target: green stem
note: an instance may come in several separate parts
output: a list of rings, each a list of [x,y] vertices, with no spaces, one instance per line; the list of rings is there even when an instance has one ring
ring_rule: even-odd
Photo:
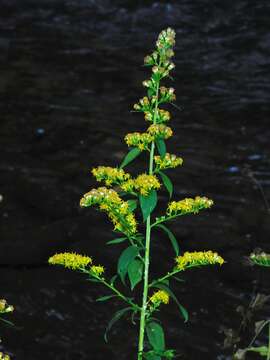
[[[81,272],[89,275],[94,278],[107,287],[111,290],[119,297],[130,305],[135,308],[139,311],[141,310],[141,308],[131,300],[128,298],[118,290],[111,284],[106,281],[105,279],[98,276],[96,276],[92,274],[87,270],[83,268],[80,269]]]
[[[112,290],[115,294],[130,305],[138,310],[142,309],[131,300],[129,299],[118,290],[112,285],[109,283],[104,279],[97,277],[97,279],[107,287]]]
[[[138,350],[138,360],[143,360],[144,341],[146,316],[147,314],[147,302],[149,283],[149,274],[150,252],[151,228],[151,217],[150,213],[146,220],[146,240],[145,245],[144,268],[144,278],[143,297],[141,310],[140,323],[139,341]],[[153,141],[151,145],[149,164],[149,175],[153,175],[153,168],[155,147],[155,143]],[[156,124],[157,113],[158,109],[159,82],[159,81],[157,83],[155,108],[154,111],[153,124]]]
[[[182,270],[175,270],[175,271],[167,273],[166,275],[152,282],[149,286],[150,287],[151,287],[158,283],[162,282],[167,279],[176,274],[180,272]]]
[[[268,339],[268,347],[267,360],[270,360],[270,324],[269,322],[269,326]]]

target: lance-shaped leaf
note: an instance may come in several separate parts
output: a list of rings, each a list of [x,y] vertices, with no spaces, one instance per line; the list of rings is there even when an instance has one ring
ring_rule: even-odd
[[[141,281],[143,274],[143,264],[141,260],[137,259],[135,259],[129,264],[128,269],[128,275],[131,285],[131,289],[133,290],[136,285]]]
[[[106,301],[114,297],[117,297],[117,295],[106,295],[108,296],[103,296],[96,299],[96,302],[101,302]]]
[[[146,331],[149,342],[155,351],[164,351],[165,349],[165,341],[164,332],[162,327],[159,323],[152,321],[146,325]]]
[[[122,238],[117,238],[113,240],[107,242],[106,244],[109,245],[118,244],[123,242],[127,240],[127,238],[125,237],[120,237]]]
[[[156,143],[158,151],[162,159],[166,154],[166,145],[163,139],[159,139],[155,141],[157,142]]]
[[[168,236],[170,240],[174,250],[177,256],[179,255],[179,246],[177,241],[174,235],[166,226],[162,224],[160,224],[156,225],[156,226],[162,229]]]
[[[139,248],[135,246],[130,246],[124,250],[120,256],[118,262],[118,268],[117,270],[120,277],[123,283],[125,282],[125,277],[127,273],[128,269],[128,267],[138,254],[139,252]]]
[[[159,173],[161,177],[163,183],[169,193],[171,199],[173,192],[173,185],[170,179],[166,174],[161,171],[159,171]]]
[[[120,168],[123,168],[135,159],[141,152],[138,148],[132,148],[127,154],[122,162],[120,166]]]
[[[187,311],[179,302],[177,298],[170,288],[163,283],[156,283],[158,284],[154,284],[153,287],[161,289],[167,292],[169,295],[174,301],[177,305],[186,323],[188,320],[189,316]]]
[[[140,200],[140,204],[143,216],[143,220],[146,221],[147,218],[152,212],[155,208],[157,204],[157,194],[155,190],[152,190],[148,196],[146,196],[140,195],[139,200]]]
[[[128,200],[127,203],[128,201],[129,210],[132,212],[136,209],[138,204],[137,200]]]
[[[108,333],[112,327],[117,321],[123,317],[123,315],[129,311],[131,311],[134,309],[131,307],[126,307],[116,312],[110,321],[105,331],[104,338],[106,343],[108,341],[107,335]]]

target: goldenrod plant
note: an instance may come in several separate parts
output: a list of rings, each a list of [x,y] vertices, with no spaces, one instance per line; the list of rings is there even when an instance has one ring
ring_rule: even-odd
[[[165,140],[169,139],[173,134],[172,130],[167,124],[171,117],[169,111],[160,107],[166,104],[171,104],[176,98],[174,89],[161,85],[163,80],[172,78],[170,74],[175,66],[171,60],[174,55],[175,31],[169,28],[159,34],[156,44],[156,49],[144,59],[145,66],[152,68],[151,78],[142,82],[147,94],[134,105],[133,110],[144,115],[145,120],[149,125],[145,132],[135,132],[127,134],[124,140],[130,149],[119,167],[98,166],[91,171],[96,180],[105,184],[84,194],[80,202],[81,208],[94,206],[107,214],[114,227],[114,232],[122,235],[108,242],[109,245],[126,244],[126,247],[119,256],[116,275],[109,279],[105,276],[105,268],[93,262],[92,258],[74,253],[63,253],[52,256],[49,260],[50,264],[61,265],[72,270],[77,270],[87,275],[91,281],[101,283],[110,290],[112,294],[96,299],[100,301],[107,301],[113,297],[121,299],[127,305],[115,313],[105,332],[105,341],[113,324],[125,315],[130,314],[132,321],[139,319],[138,351],[137,356],[138,360],[146,359],[150,360],[171,359],[175,357],[175,350],[166,349],[164,332],[161,322],[155,318],[162,304],[167,305],[171,300],[176,303],[184,320],[188,321],[188,312],[178,300],[170,287],[170,280],[178,279],[177,274],[194,267],[217,264],[221,265],[225,262],[222,257],[213,251],[187,252],[180,254],[178,242],[171,230],[167,227],[167,223],[184,215],[195,214],[204,209],[208,209],[213,205],[213,201],[205,197],[198,196],[181,200],[169,201],[164,215],[154,218],[153,213],[156,208],[158,201],[157,191],[164,185],[171,199],[173,192],[173,184],[165,171],[183,165],[183,158],[167,152]],[[151,242],[151,234],[153,229],[164,231],[170,240],[176,256],[174,265],[170,271],[156,279],[150,279],[149,271],[151,256],[150,246]],[[136,176],[124,170],[129,166],[132,171],[131,163],[143,152],[148,154],[147,170]],[[136,303],[133,297],[122,292],[116,284],[121,282],[125,285],[128,277],[131,292],[141,282],[142,288],[141,303]],[[139,231],[138,218],[142,218],[143,233]]]
[[[266,358],[266,360],[270,360],[270,320],[265,320],[259,321],[255,323],[255,334],[253,338],[247,348],[243,349],[239,349],[234,355],[233,360],[245,360],[247,352],[254,352],[261,356]],[[264,253],[266,252],[254,252],[250,254],[249,259],[252,264],[263,267],[270,267],[270,254]],[[264,328],[268,327],[267,328],[268,338],[268,344],[260,346],[253,346],[255,341],[261,333]]]
[[[9,313],[14,311],[14,307],[11,305],[9,305],[5,299],[0,299],[0,320],[1,320],[9,324],[9,325],[13,325],[11,322],[3,318],[2,315]],[[10,360],[10,356],[1,352],[0,353],[0,360]]]

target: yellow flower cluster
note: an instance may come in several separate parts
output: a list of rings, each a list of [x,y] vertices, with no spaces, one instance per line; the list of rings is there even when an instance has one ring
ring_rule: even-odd
[[[149,144],[154,140],[153,136],[148,133],[144,133],[134,132],[135,133],[130,133],[125,136],[125,142],[126,142],[128,146],[133,146],[139,148],[139,150],[143,151],[144,150],[148,150],[149,148]]]
[[[182,215],[190,213],[195,213],[193,214],[200,212],[198,211],[205,208],[209,208],[213,205],[213,201],[207,198],[208,197],[202,197],[198,196],[194,198],[196,199],[189,198],[179,201],[175,201],[171,202],[168,204],[167,213],[169,216],[176,215]]]
[[[9,305],[5,299],[0,299],[0,313],[5,313],[12,312],[14,311],[14,307],[11,305]]]
[[[167,139],[173,135],[173,132],[171,128],[163,124],[152,124],[147,130],[149,134],[153,136],[156,139]]]
[[[158,305],[162,303],[167,304],[169,303],[169,297],[168,293],[162,290],[157,290],[149,299],[149,301],[155,305]]]
[[[0,360],[11,360],[10,356],[1,352],[0,353]]]
[[[160,156],[155,156],[154,159],[155,162],[158,170],[159,168],[160,170],[170,168],[174,168],[178,166],[183,164],[183,159],[180,157],[175,156],[177,155],[166,153],[164,157],[163,158]]]
[[[125,192],[129,192],[138,191],[141,195],[146,196],[152,191],[150,190],[155,190],[160,189],[161,185],[158,179],[155,175],[141,174],[135,179],[129,179],[127,182],[122,184],[121,187]]]
[[[253,263],[257,265],[263,266],[270,267],[270,254],[264,253],[266,252],[262,252],[258,254],[252,253],[251,255],[250,253],[250,258]]]
[[[169,111],[163,109],[159,109],[158,107],[156,117],[156,123],[160,123],[164,122],[169,121],[171,117]],[[153,122],[154,120],[155,112],[153,111],[145,111],[144,113],[144,117],[146,121],[148,121]]]
[[[99,205],[100,210],[107,212],[110,219],[114,225],[114,229],[120,231],[129,235],[136,233],[137,227],[136,219],[132,213],[129,209],[128,202],[122,200],[116,191],[109,189],[105,187],[100,187],[96,189],[93,189],[89,192],[84,195],[80,202],[80,206],[84,207],[88,207],[94,205]]]
[[[93,168],[92,170],[92,174],[93,174],[97,181],[105,181],[106,186],[109,186],[113,184],[119,184],[129,179],[130,178],[130,174],[126,173],[123,169],[109,167],[103,166],[98,166],[97,168]]]
[[[221,265],[224,263],[224,259],[215,252],[209,251],[203,252],[199,251],[201,252],[185,252],[183,256],[180,256],[176,257],[176,269],[180,270],[184,270],[189,267],[195,266],[206,265],[212,265],[217,264]]]
[[[91,266],[90,270],[92,274],[99,277],[99,276],[103,274],[105,270],[103,266],[99,265],[95,265]]]
[[[54,265],[59,265],[63,266],[72,270],[77,270],[85,268],[92,263],[92,259],[89,257],[74,253],[58,253],[49,258],[48,263]]]
[[[134,104],[133,108],[138,111],[142,111],[151,110],[152,106],[154,102],[154,101],[152,98],[149,102],[149,98],[146,96],[141,99],[140,99],[138,103]]]

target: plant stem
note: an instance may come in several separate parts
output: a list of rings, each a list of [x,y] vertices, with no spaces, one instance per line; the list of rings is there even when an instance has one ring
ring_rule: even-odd
[[[140,310],[140,307],[133,302],[133,301],[129,299],[118,290],[112,285],[108,283],[105,279],[99,278],[97,276],[97,279],[101,282],[107,287],[113,291],[119,297],[130,305],[138,310]]]
[[[267,360],[270,360],[270,324],[269,322],[269,326],[268,339],[268,349]]]
[[[144,280],[143,297],[141,310],[140,323],[139,341],[138,350],[138,360],[142,360],[143,358],[144,343],[145,327],[145,320],[147,312],[147,302],[149,283],[149,274],[150,252],[151,228],[151,215],[149,214],[146,220],[146,240],[145,245],[144,268]],[[149,175],[153,175],[153,165],[154,159],[155,145],[154,140],[151,144],[151,147],[149,161]],[[156,124],[157,113],[158,109],[159,80],[158,82],[157,80],[156,98],[154,114],[153,120],[153,124]]]

